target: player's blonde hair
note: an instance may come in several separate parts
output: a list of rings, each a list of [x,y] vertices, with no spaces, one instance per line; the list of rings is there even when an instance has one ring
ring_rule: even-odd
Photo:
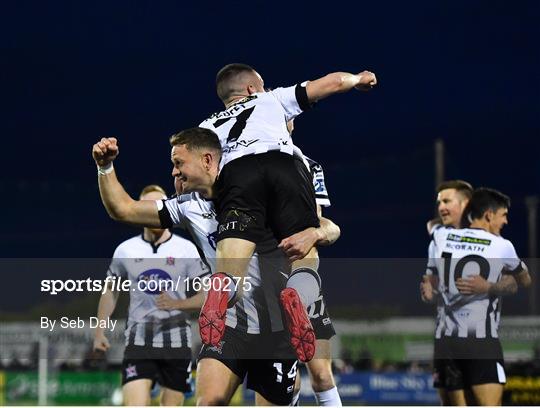
[[[160,186],[156,184],[150,184],[152,185],[148,185],[142,189],[142,190],[139,197],[140,199],[145,195],[152,192],[158,192],[162,194],[163,194],[164,197],[167,197],[167,195],[164,189]]]

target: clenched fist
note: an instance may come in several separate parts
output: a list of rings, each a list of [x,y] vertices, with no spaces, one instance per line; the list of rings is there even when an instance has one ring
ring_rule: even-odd
[[[369,71],[364,71],[356,75],[359,77],[359,83],[354,88],[360,91],[368,91],[372,89],[377,83],[377,80],[375,74]]]
[[[112,163],[114,159],[118,156],[119,150],[116,138],[110,137],[112,138],[102,138],[100,141],[93,145],[92,152],[92,156],[96,163],[98,167],[104,167]]]

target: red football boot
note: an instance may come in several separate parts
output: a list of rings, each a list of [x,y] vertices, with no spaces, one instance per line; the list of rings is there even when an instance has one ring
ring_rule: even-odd
[[[199,329],[202,342],[208,345],[217,346],[223,337],[225,329],[225,322],[230,289],[231,285],[227,283],[231,278],[224,273],[217,273],[211,276],[211,282],[212,284],[200,313],[199,320]],[[223,290],[224,288],[229,290]]]
[[[287,324],[291,337],[291,343],[300,361],[305,362],[310,361],[313,357],[315,353],[315,334],[305,308],[302,303],[296,290],[292,288],[286,288],[281,291],[280,298],[281,304],[285,313]]]

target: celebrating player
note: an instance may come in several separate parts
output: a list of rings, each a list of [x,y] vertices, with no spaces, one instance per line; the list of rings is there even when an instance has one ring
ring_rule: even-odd
[[[197,250],[192,243],[171,233],[168,229],[144,228],[143,233],[120,244],[116,249],[107,274],[118,279],[128,279],[131,283],[129,312],[125,334],[126,344],[122,366],[122,379],[124,404],[137,406],[150,405],[150,392],[154,382],[158,382],[162,386],[161,405],[179,405],[184,402],[184,392],[191,392],[191,331],[188,319],[182,310],[198,310],[203,303],[203,292],[187,299],[185,291],[187,281],[210,273],[201,261]],[[102,295],[99,302],[97,317],[101,319],[108,319],[115,309],[119,293],[110,286]],[[164,190],[156,185],[149,185],[142,190],[140,199],[151,203],[166,198]],[[95,333],[94,348],[105,352],[110,346],[102,328],[97,328]]]
[[[475,191],[464,212],[470,221],[470,228],[458,229],[436,226],[433,231],[433,242],[432,255],[435,262],[433,267],[438,277],[438,296],[442,303],[435,333],[435,381],[447,391],[442,403],[456,405],[476,404],[483,405],[500,405],[505,377],[502,351],[498,337],[498,326],[500,318],[500,296],[511,294],[517,290],[517,282],[530,282],[530,277],[524,263],[518,258],[511,242],[500,237],[500,231],[507,222],[507,216],[510,205],[510,198],[495,190],[482,188]],[[429,279],[424,279],[421,290],[423,299],[428,302],[434,300],[434,292]],[[517,279],[506,279],[504,275],[511,275]],[[467,398],[470,392],[474,399]]]
[[[294,86],[265,92],[264,83],[260,75],[250,66],[243,64],[230,64],[219,70],[216,80],[217,92],[226,109],[211,116],[199,125],[213,130],[218,134],[223,150],[222,167],[216,188],[216,200],[219,226],[217,237],[217,269],[222,279],[229,275],[244,277],[247,263],[269,225],[278,240],[282,240],[308,228],[319,227],[311,178],[301,152],[292,142],[286,124],[317,101],[333,94],[353,89],[370,90],[377,82],[374,73],[366,71],[356,75],[342,72],[333,73],[319,79]],[[315,353],[315,337],[304,308],[316,301],[320,291],[320,278],[317,272],[317,252],[311,251],[303,259],[294,261],[291,285],[281,293],[281,302],[286,314],[292,344],[300,360],[309,361]],[[217,345],[222,337],[227,304],[232,298],[231,294],[211,290],[208,295],[199,319],[201,337],[206,344]],[[180,166],[180,174],[186,183],[191,182]]]
[[[251,259],[248,269],[249,289],[245,288],[244,297],[227,311],[228,315],[225,337],[218,346],[205,345],[201,351],[197,379],[197,402],[202,405],[217,405],[227,403],[238,386],[247,375],[247,385],[259,393],[257,403],[268,402],[281,405],[290,403],[296,374],[296,360],[291,352],[287,335],[284,331],[278,300],[279,293],[284,286],[288,270],[277,263],[283,256],[269,232],[273,244],[259,246],[258,251],[262,252]],[[176,168],[180,161],[191,181],[189,188],[201,192],[180,196],[175,199],[151,203],[132,200],[119,183],[111,163],[118,153],[116,139],[104,139],[93,147],[93,155],[102,175],[98,179],[103,202],[111,216],[116,219],[138,225],[161,226],[180,225],[188,229],[213,266],[215,258],[215,238],[217,226],[212,200],[212,188],[218,172],[218,165],[221,155],[221,147],[215,134],[207,129],[193,128],[171,137],[172,150],[173,174],[177,191],[182,192],[185,185]],[[319,243],[332,243],[339,234],[339,229],[327,220],[321,220],[321,228],[317,229]],[[279,271],[281,267],[285,278]],[[312,235],[310,230],[306,234]]]

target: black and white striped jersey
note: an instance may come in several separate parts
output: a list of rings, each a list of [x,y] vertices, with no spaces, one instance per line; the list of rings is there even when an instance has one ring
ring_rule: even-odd
[[[325,181],[323,169],[321,165],[307,156],[304,156],[309,166],[309,168],[313,178],[313,182],[315,193],[316,203],[322,207],[329,207],[331,204]]]
[[[499,281],[503,274],[517,274],[523,270],[522,263],[510,241],[481,229],[473,228],[457,229],[440,226],[433,231],[433,242],[431,266],[438,276],[439,284],[438,288],[442,303],[441,314],[437,323],[435,337],[440,338],[444,336],[467,338],[497,338],[501,307],[501,298],[487,294],[467,295],[461,294],[456,286],[456,281],[461,278],[465,278],[479,274],[489,282],[495,283]]]
[[[277,243],[274,239],[268,246],[269,250],[258,250],[249,262],[247,276],[251,285],[251,290],[244,290],[243,295],[236,303],[234,307],[227,309],[226,325],[251,334],[280,331],[284,329],[279,301],[279,293],[284,288],[289,272],[289,266],[281,250],[277,249]],[[188,230],[194,241],[203,252],[213,272],[215,272],[216,258],[216,243],[215,239],[218,223],[215,218],[216,215],[213,202],[205,199],[197,193],[192,193],[157,202],[163,227],[179,226]]]
[[[302,153],[293,143],[287,127],[287,122],[291,120],[310,107],[304,83],[285,88],[279,88],[266,92],[253,94],[235,103],[223,111],[213,114],[198,126],[213,130],[218,136],[223,149],[223,153],[220,165],[224,166],[230,161],[246,155],[259,154],[271,151],[278,151],[303,157]]]
[[[202,261],[196,248],[191,242],[173,234],[167,241],[157,245],[146,241],[141,234],[125,241],[118,246],[115,251],[107,273],[107,275],[127,279],[131,282],[129,294],[130,298],[127,326],[125,331],[126,345],[143,346],[161,348],[168,348],[191,347],[191,332],[188,320],[184,312],[177,310],[160,310],[156,305],[156,298],[162,291],[175,299],[186,299],[186,280],[209,274],[209,270]]]

